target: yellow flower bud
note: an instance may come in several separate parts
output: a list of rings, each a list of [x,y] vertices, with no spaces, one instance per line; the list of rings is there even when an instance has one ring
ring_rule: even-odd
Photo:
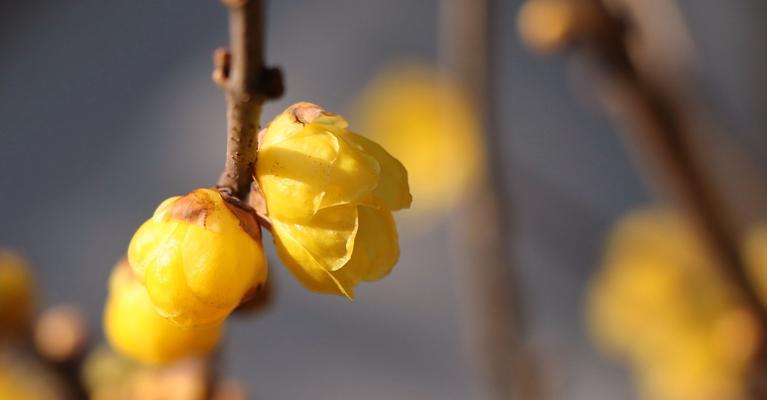
[[[412,199],[409,190],[407,172],[401,163],[384,150],[380,145],[348,130],[348,123],[341,117],[310,103],[297,103],[275,118],[261,134],[259,154],[255,173],[271,220],[278,253],[290,271],[310,290],[352,297],[354,286],[361,280],[370,281],[380,279],[389,272],[399,257],[398,237],[391,211],[410,207]]]
[[[17,336],[29,327],[35,304],[35,283],[29,267],[24,259],[19,255],[9,250],[0,249],[0,336]]]
[[[145,285],[157,313],[183,327],[218,324],[244,300],[262,287],[267,277],[267,269],[258,226],[253,215],[227,203],[216,190],[198,189],[184,196],[167,199],[158,208],[151,219],[144,223],[134,235],[128,250],[128,258],[138,280]]]
[[[110,292],[105,309],[104,318],[104,327],[107,339],[115,349],[124,355],[144,363],[158,364],[171,362],[181,358],[204,355],[213,349],[219,341],[223,329],[222,324],[191,328],[182,328],[157,314],[145,287],[137,281],[127,261],[123,260],[115,268],[110,279]]]

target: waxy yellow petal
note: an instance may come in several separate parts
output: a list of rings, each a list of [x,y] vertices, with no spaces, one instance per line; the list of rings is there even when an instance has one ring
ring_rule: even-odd
[[[373,192],[375,198],[375,202],[382,205],[391,210],[398,210],[410,207],[412,202],[412,195],[410,194],[407,171],[401,162],[392,156],[381,146],[377,143],[363,136],[350,132],[345,134],[345,138],[359,146],[365,151],[377,160],[380,166],[380,171],[378,183]]]
[[[354,285],[343,284],[334,277],[333,272],[321,266],[317,261],[302,245],[302,244],[289,234],[280,234],[278,229],[275,225],[275,243],[278,254],[283,263],[294,276],[308,289],[316,292],[342,295],[351,298],[353,297],[352,286]]]
[[[260,151],[256,171],[259,184],[266,200],[269,213],[272,218],[300,222],[308,220],[320,209],[342,204],[358,203],[377,186],[380,167],[375,158],[360,151],[335,134],[324,130],[315,124],[281,142],[263,146]]]
[[[355,241],[355,247],[351,259],[340,271],[350,270],[363,280],[368,281],[379,280],[389,273],[399,257],[398,236],[394,219],[390,211],[362,206],[358,207],[359,227]]]
[[[284,223],[278,220],[273,220],[273,230],[276,238],[282,240],[290,238],[284,245],[288,253],[301,264],[309,261],[305,257],[309,258],[323,269],[329,271],[333,271],[343,267],[351,257],[354,247],[354,240],[357,230],[357,206],[351,205],[343,205],[324,209],[320,211],[306,224],[300,224]]]

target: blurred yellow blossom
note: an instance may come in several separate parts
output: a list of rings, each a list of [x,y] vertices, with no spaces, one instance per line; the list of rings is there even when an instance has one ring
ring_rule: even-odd
[[[90,399],[97,400],[200,400],[217,399],[216,395],[227,382],[212,381],[211,364],[209,360],[203,357],[187,358],[174,363],[159,365],[142,365],[120,356],[107,348],[101,347],[91,352],[85,360],[82,375]]]
[[[148,294],[147,289],[137,281],[127,261],[123,260],[115,268],[110,279],[109,297],[104,311],[104,326],[107,337],[114,348],[125,355],[141,362],[154,364],[167,363],[185,357],[205,355],[215,347],[221,337],[222,325],[216,325],[188,328],[182,328],[157,314]]]
[[[388,274],[399,257],[398,237],[391,211],[409,207],[412,200],[409,189],[407,172],[401,163],[376,143],[348,130],[346,120],[313,104],[297,102],[275,118],[260,135],[259,157],[256,166],[255,175],[266,204],[278,253],[289,270],[310,290],[352,297],[355,285],[361,280],[370,281],[379,279]]]
[[[0,248],[0,338],[7,336],[16,336],[29,328],[36,301],[36,286],[28,264],[22,256],[10,250]]]
[[[182,361],[162,368],[150,369],[145,368],[137,370],[130,379],[131,396],[130,400],[207,400],[211,398],[209,381],[210,377],[209,367],[204,360],[197,358]]]
[[[128,257],[136,276],[146,287],[152,302],[159,314],[183,327],[218,324],[245,299],[262,288],[267,276],[267,266],[261,243],[260,231],[253,214],[231,205],[214,189],[198,189],[184,196],[168,198],[158,207],[153,216],[138,229],[130,243]]]
[[[5,400],[62,400],[70,398],[68,393],[60,380],[56,379],[54,375],[41,364],[29,358],[3,350],[0,354],[0,399]]]
[[[483,172],[484,164],[484,152],[479,118],[466,94],[449,77],[426,65],[415,63],[403,63],[383,70],[364,90],[358,102],[356,117],[359,121],[360,130],[385,147],[407,167],[414,196],[417,200],[413,207],[418,216],[430,216],[435,212],[452,206],[468,191]]]
[[[754,317],[739,302],[733,291],[723,283],[704,251],[695,239],[694,234],[681,218],[662,210],[644,210],[632,213],[620,221],[610,236],[602,267],[591,288],[588,306],[589,320],[593,336],[603,350],[614,357],[624,360],[631,366],[644,398],[658,400],[710,400],[742,398],[745,371],[761,340]]]
[[[565,43],[576,27],[577,19],[577,4],[566,0],[531,0],[525,2],[521,8],[517,20],[519,34],[523,42],[531,49],[544,53],[552,52],[560,49]]]
[[[90,398],[100,400],[122,400],[130,398],[129,380],[142,365],[115,352],[110,347],[102,345],[95,348],[86,355],[81,371],[82,380]]]

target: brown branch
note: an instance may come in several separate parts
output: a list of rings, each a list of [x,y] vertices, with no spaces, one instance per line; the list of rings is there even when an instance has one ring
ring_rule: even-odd
[[[599,79],[601,100],[608,113],[624,128],[630,149],[636,153],[641,168],[659,193],[687,217],[700,240],[713,258],[721,273],[738,292],[759,323],[762,335],[767,334],[767,311],[751,281],[739,247],[738,235],[730,228],[729,217],[732,213],[724,203],[698,160],[691,140],[696,135],[686,130],[685,119],[692,118],[684,105],[676,101],[640,72],[630,53],[627,37],[632,32],[627,22],[608,10],[601,0],[569,0],[572,19],[564,30],[570,35],[558,45],[569,44],[595,62],[601,72]],[[755,365],[752,369],[752,394],[757,398],[765,398],[764,388],[755,387],[760,382],[764,387],[767,377],[764,365]],[[754,362],[764,363],[766,352],[764,336]],[[553,35],[531,35],[529,39]],[[534,26],[536,21],[527,21],[526,25]],[[547,0],[530,0],[542,3]],[[535,47],[536,40],[530,40]],[[530,11],[527,16],[535,16]]]
[[[257,136],[263,103],[268,99],[279,97],[283,91],[281,74],[278,69],[264,67],[264,9],[262,0],[221,0],[229,8],[230,40],[231,50],[217,49],[214,53],[214,70],[211,78],[226,92],[227,104],[227,155],[224,171],[218,182],[218,187],[222,192],[244,201],[248,195],[253,177],[253,171],[257,156]]]

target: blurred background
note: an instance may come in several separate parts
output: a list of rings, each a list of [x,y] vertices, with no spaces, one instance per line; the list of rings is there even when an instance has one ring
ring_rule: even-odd
[[[63,2],[31,0],[0,4],[0,245],[20,250],[34,265],[45,304],[68,302],[82,306],[97,335],[111,267],[125,252],[132,233],[151,213],[161,199],[215,183],[222,169],[225,149],[225,103],[221,91],[210,81],[212,49],[228,43],[226,10],[215,0],[125,2],[114,0]],[[494,43],[491,74],[496,100],[490,105],[499,116],[493,133],[502,155],[500,175],[508,189],[502,194],[513,232],[507,243],[526,316],[525,341],[540,354],[546,367],[552,399],[633,399],[631,378],[620,365],[602,358],[587,336],[583,308],[587,286],[601,258],[602,243],[616,217],[651,201],[611,124],[588,95],[588,79],[572,78],[579,71],[560,57],[548,60],[530,53],[519,40],[515,22],[521,0],[497,1],[492,10]],[[356,301],[308,293],[280,266],[271,243],[267,245],[278,296],[273,306],[258,318],[232,318],[223,356],[226,374],[243,380],[255,399],[485,399],[467,344],[462,307],[463,286],[457,280],[455,257],[450,248],[450,220],[463,211],[455,208],[424,217],[413,210],[398,214],[402,258],[392,274],[380,283],[360,286]],[[378,73],[403,60],[436,63],[438,56],[438,1],[376,0],[269,1],[267,60],[283,68],[287,91],[280,100],[266,104],[264,122],[295,101],[311,101],[347,116],[353,129],[357,123],[356,100]],[[695,51],[690,73],[702,89],[706,104],[760,169],[767,172],[767,112],[767,49],[762,38],[767,37],[767,3],[760,0],[679,0],[679,6]]]

